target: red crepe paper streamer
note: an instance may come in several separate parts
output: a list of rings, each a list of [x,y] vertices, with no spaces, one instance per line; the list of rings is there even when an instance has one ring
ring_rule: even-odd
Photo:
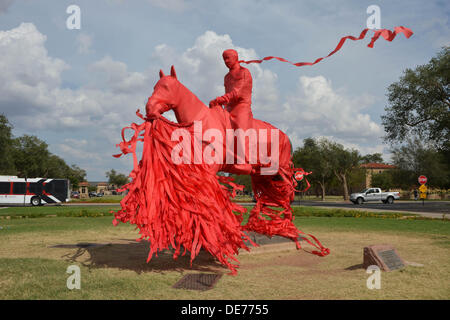
[[[355,41],[364,39],[367,33],[371,29],[366,28],[361,33],[359,37],[349,36],[342,37],[339,42],[335,49],[326,56],[317,59],[313,62],[300,62],[294,63],[280,57],[271,56],[265,57],[259,60],[252,60],[246,61],[242,60],[238,62],[247,64],[254,63],[261,63],[268,60],[276,59],[282,62],[286,62],[298,67],[309,65],[313,65],[334,54],[341,49],[347,39]],[[368,47],[373,48],[374,44],[381,35],[385,40],[392,42],[398,33],[403,33],[407,39],[413,34],[412,30],[408,28],[402,26],[394,27],[394,32],[387,29],[371,30],[374,31],[374,35],[372,37]]]

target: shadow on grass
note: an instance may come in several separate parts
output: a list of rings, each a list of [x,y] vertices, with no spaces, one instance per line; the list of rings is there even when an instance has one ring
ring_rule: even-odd
[[[364,268],[363,264],[359,264],[355,265],[345,268],[345,270],[349,270],[349,271],[361,269],[365,269]]]
[[[183,250],[177,259],[173,259],[174,250],[167,250],[160,252],[156,255],[147,263],[150,244],[146,241],[137,242],[133,240],[125,240],[125,243],[109,243],[105,244],[97,243],[84,243],[53,246],[55,247],[76,248],[77,252],[67,254],[62,257],[68,261],[74,263],[79,263],[90,269],[95,268],[115,268],[123,270],[130,270],[139,274],[147,272],[177,272],[194,271],[224,273],[229,272],[213,256],[206,251],[202,249],[190,265],[190,254],[187,250],[186,255],[182,256]]]

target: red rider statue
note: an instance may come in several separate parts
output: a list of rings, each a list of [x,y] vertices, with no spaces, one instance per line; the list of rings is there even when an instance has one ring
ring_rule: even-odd
[[[230,113],[233,129],[242,128],[244,131],[252,127],[252,121],[253,117],[251,109],[252,81],[252,76],[248,69],[241,66],[238,62],[238,53],[232,49],[223,51],[223,57],[225,64],[229,69],[229,70],[224,79],[225,95],[218,97],[210,102],[209,106],[211,107],[215,105],[225,105],[225,109]]]
[[[253,127],[252,124],[253,117],[251,109],[252,83],[252,77],[250,71],[239,64],[237,51],[231,49],[223,51],[223,57],[225,65],[229,68],[229,71],[224,78],[225,95],[218,97],[210,102],[208,106],[212,107],[216,105],[225,105],[225,110],[229,112],[230,114],[231,125],[234,130],[238,129],[242,129],[245,131]],[[247,164],[239,165],[235,165],[237,170],[239,167],[240,174],[250,174],[252,171],[252,167],[248,163],[248,155],[246,151],[245,162]],[[238,143],[242,143],[240,140]]]

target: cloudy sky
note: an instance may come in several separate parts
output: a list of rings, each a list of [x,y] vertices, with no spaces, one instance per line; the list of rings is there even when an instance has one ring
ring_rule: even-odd
[[[113,158],[112,154],[118,153],[121,128],[139,120],[135,114],[136,108],[143,110],[157,80],[160,67],[168,73],[171,65],[175,65],[179,79],[205,103],[224,93],[223,78],[227,70],[221,58],[223,49],[236,48],[242,59],[253,59],[271,55],[280,56],[292,61],[312,61],[331,52],[342,36],[359,34],[366,26],[368,5],[378,5],[381,10],[381,28],[391,29],[401,25],[411,28],[415,34],[408,40],[401,34],[391,43],[380,38],[373,49],[367,48],[370,38],[355,42],[349,41],[338,53],[314,66],[298,67],[272,60],[259,65],[248,65],[253,77],[253,117],[273,123],[289,135],[295,147],[301,146],[303,138],[324,136],[350,147],[358,148],[362,154],[381,152],[389,162],[389,147],[382,143],[384,133],[380,118],[386,105],[386,86],[398,80],[404,69],[427,63],[443,45],[450,45],[450,5],[448,1],[426,1],[418,0],[380,1],[349,0],[283,1],[231,0],[227,1],[175,0],[70,0],[0,0],[0,112],[5,114],[13,125],[15,135],[32,134],[47,142],[51,152],[87,170],[89,181],[105,180],[105,172],[112,168],[128,174],[132,167],[132,157]],[[77,4],[81,10],[81,29],[67,29],[68,5]]]

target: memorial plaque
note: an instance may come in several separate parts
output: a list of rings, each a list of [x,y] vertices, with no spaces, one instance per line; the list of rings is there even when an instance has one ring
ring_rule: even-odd
[[[400,269],[406,266],[406,262],[400,257],[398,253],[393,246],[389,245],[373,245],[364,248],[364,256],[363,267],[366,268],[371,265],[375,265],[379,266],[381,270],[386,271],[391,271],[395,270]]]
[[[265,235],[254,232],[249,232],[247,233],[246,233],[252,241],[258,245],[264,245],[281,243],[288,242],[292,242],[292,240],[284,237],[279,236],[275,236],[269,237]],[[248,246],[252,246],[250,242],[248,241],[243,242]],[[298,240],[301,241],[301,239]]]
[[[405,266],[402,262],[400,258],[395,252],[394,250],[384,250],[386,251],[382,251],[378,252],[378,253],[388,267],[389,269],[394,270],[399,269]]]

